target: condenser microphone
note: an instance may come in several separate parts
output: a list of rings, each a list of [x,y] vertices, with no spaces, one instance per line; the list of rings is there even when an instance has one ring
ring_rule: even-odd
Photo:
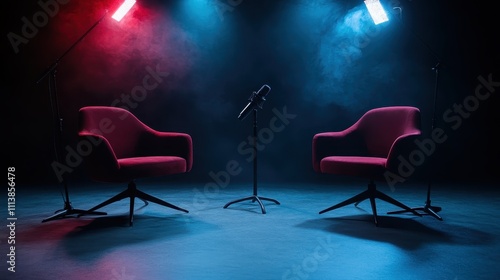
[[[253,92],[249,99],[249,102],[246,106],[240,113],[238,117],[239,120],[242,120],[253,110],[257,108],[255,107],[262,108],[262,105],[266,99],[264,98],[267,96],[271,89],[268,85],[263,85],[257,92]]]

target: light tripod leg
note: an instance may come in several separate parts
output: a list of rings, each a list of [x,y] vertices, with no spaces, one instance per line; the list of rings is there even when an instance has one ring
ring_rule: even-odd
[[[72,217],[78,217],[82,215],[107,215],[107,213],[103,212],[96,212],[94,211],[90,212],[86,210],[77,209],[73,208],[69,199],[69,194],[67,184],[68,183],[64,182],[65,196],[64,208],[60,210],[57,210],[54,215],[50,216],[42,221],[42,223],[54,220],[67,218]]]

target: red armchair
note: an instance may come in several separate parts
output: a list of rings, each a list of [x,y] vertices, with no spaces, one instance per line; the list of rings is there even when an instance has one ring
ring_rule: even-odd
[[[91,179],[103,182],[124,182],[128,183],[127,189],[86,211],[90,212],[125,198],[130,198],[129,223],[133,225],[134,205],[136,196],[145,202],[150,201],[174,209],[188,213],[186,210],[143,192],[136,187],[135,179],[176,174],[190,172],[193,162],[193,153],[192,140],[189,134],[174,132],[160,132],[149,127],[128,111],[117,107],[97,106],[90,106],[79,109],[79,137],[81,141],[87,141],[94,144],[88,156],[85,157],[86,168]]]
[[[398,156],[408,154],[413,140],[421,135],[420,124],[420,110],[414,107],[404,106],[393,106],[373,109],[367,112],[351,126],[344,130],[335,132],[325,132],[314,135],[312,142],[312,160],[313,168],[317,173],[344,175],[365,178],[369,181],[368,189],[352,197],[319,212],[321,214],[353,203],[357,206],[361,202],[366,199],[370,200],[375,225],[378,225],[376,205],[375,199],[380,199],[400,207],[417,215],[422,216],[407,206],[391,197],[377,190],[375,182],[385,180],[384,174],[389,171],[397,175]]]

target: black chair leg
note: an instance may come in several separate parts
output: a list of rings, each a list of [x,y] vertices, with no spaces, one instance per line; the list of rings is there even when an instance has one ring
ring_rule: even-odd
[[[105,201],[95,206],[81,214],[79,216],[83,215],[87,213],[90,214],[94,211],[105,206],[123,199],[128,198],[130,199],[129,218],[129,225],[131,226],[133,225],[133,221],[135,202],[135,198],[140,198],[147,206],[149,201],[174,209],[185,212],[185,213],[189,213],[189,211],[174,205],[155,197],[145,193],[137,189],[135,182],[131,181],[128,185],[128,188],[120,193]]]
[[[132,226],[133,224],[134,207],[135,198],[132,194],[130,197],[130,201],[129,218],[129,225]]]
[[[372,210],[374,222],[376,226],[378,226],[378,222],[377,211],[376,206],[375,197],[370,197],[370,202]]]
[[[189,213],[189,211],[172,204],[160,199],[145,193],[139,190],[136,190],[135,194],[136,196],[137,197],[146,201],[148,201],[164,206],[177,210],[187,213]]]
[[[377,190],[376,193],[376,197],[380,199],[404,209],[407,211],[411,212],[416,215],[418,216],[422,216],[421,214],[402,203],[387,195]]]
[[[93,211],[103,207],[110,204],[131,196],[131,193],[129,189],[127,189],[107,200],[97,205],[86,211],[87,213],[89,212],[93,212]]]
[[[368,190],[367,190],[344,201],[325,209],[319,212],[319,214],[320,214],[336,209],[353,203],[357,203],[366,199],[370,197],[370,194]]]
[[[374,182],[369,182],[367,190],[344,201],[330,207],[319,212],[320,214],[354,203],[355,207],[364,200],[369,199],[371,206],[375,225],[378,226],[378,216],[376,207],[376,203],[375,199],[380,199],[387,202],[400,207],[404,209],[413,213],[418,216],[423,216],[411,208],[410,208],[404,204],[385,194],[377,190]]]

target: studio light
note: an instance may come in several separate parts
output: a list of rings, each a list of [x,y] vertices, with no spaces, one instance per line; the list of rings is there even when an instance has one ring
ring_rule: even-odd
[[[386,13],[379,0],[365,0],[364,2],[375,24],[377,25],[381,23],[385,22],[389,20]]]
[[[112,18],[116,20],[116,21],[120,21],[128,12],[134,5],[137,2],[134,0],[125,0],[125,1],[118,9],[113,15]]]

